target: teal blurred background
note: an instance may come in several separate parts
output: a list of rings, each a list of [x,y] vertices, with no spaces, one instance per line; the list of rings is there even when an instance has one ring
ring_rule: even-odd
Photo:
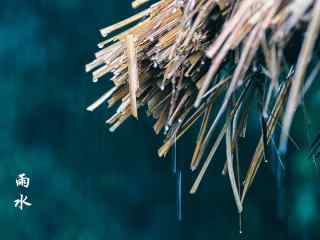
[[[285,172],[279,169],[279,164],[272,162],[262,165],[245,204],[243,219],[243,234],[239,236],[238,216],[228,179],[220,174],[225,160],[223,150],[212,164],[197,194],[192,196],[187,193],[196,175],[187,170],[196,137],[195,132],[191,132],[177,146],[178,160],[186,164],[183,176],[183,219],[180,223],[176,218],[175,177],[172,173],[171,154],[164,160],[158,158],[156,152],[161,143],[161,137],[155,136],[151,129],[153,122],[140,113],[141,121],[130,119],[116,133],[110,134],[103,122],[111,114],[104,106],[94,113],[85,112],[85,108],[111,85],[107,79],[96,84],[91,83],[91,75],[84,73],[84,65],[93,59],[93,54],[97,49],[96,45],[101,39],[98,29],[118,21],[136,12],[130,8],[130,0],[117,1],[113,0],[97,1],[64,0],[12,1],[2,0],[0,4],[0,101],[1,107],[0,128],[0,239],[9,240],[72,240],[127,239],[131,240],[196,239],[320,239],[319,197],[320,193],[319,178],[313,163],[308,157],[308,145],[303,115],[299,111],[293,130],[293,136],[301,146],[300,152],[290,145],[288,156],[283,160],[286,166]],[[310,138],[314,137],[319,128],[320,88],[318,84],[306,98],[310,121]],[[248,150],[241,158],[247,161],[254,147],[258,130],[257,122],[250,124],[250,140]],[[24,171],[32,180],[28,189],[16,188],[15,177]],[[33,205],[21,211],[13,206],[20,193],[25,194]]]

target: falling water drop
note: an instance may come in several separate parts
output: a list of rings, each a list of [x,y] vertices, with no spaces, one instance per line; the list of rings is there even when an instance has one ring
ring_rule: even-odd
[[[172,160],[173,160],[173,173],[175,174],[176,180],[176,208],[178,222],[182,220],[182,172],[180,164],[177,161],[177,157],[176,134],[174,134],[174,140]]]
[[[177,153],[176,138],[176,133],[174,136],[174,142],[173,149],[172,154],[173,152],[172,161],[173,169],[172,169],[174,174],[176,174],[177,170],[177,155],[176,157]]]
[[[239,234],[242,234],[243,233],[242,228],[242,213],[239,213]]]
[[[180,222],[182,219],[182,174],[181,170],[179,170],[176,176],[177,180],[177,218]]]

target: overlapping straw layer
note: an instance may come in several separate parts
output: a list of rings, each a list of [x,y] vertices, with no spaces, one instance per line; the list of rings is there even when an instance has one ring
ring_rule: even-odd
[[[224,172],[228,174],[238,209],[241,213],[243,201],[261,163],[267,156],[267,149],[272,140],[277,125],[282,126],[279,147],[281,152],[285,151],[290,128],[295,111],[316,77],[320,68],[319,60],[320,0],[186,0],[182,1],[170,0],[161,0],[140,13],[109,27],[100,30],[103,37],[110,37],[97,45],[102,49],[95,54],[95,60],[86,66],[86,71],[92,71],[93,81],[97,82],[108,73],[112,73],[111,81],[115,85],[87,108],[92,111],[107,101],[109,108],[118,103],[117,111],[106,122],[112,132],[131,116],[138,118],[138,112],[143,106],[147,106],[147,113],[155,119],[154,130],[157,134],[163,130],[165,134],[164,142],[158,152],[160,156],[165,156],[175,142],[179,140],[198,119],[202,120],[190,168],[195,171],[203,159],[203,164],[196,180],[191,189],[191,194],[196,191],[216,151],[225,138],[226,160]],[[252,107],[256,107],[260,126],[260,138],[245,177],[244,186],[240,185],[238,171],[233,171],[238,152],[238,140],[246,136],[248,116]],[[135,0],[132,7],[137,7],[148,2]]]

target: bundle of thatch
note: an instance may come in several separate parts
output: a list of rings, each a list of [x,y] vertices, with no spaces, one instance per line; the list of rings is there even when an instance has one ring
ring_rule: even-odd
[[[190,127],[200,118],[202,122],[191,162],[191,169],[195,170],[206,154],[201,170],[191,190],[192,194],[196,191],[203,176],[219,145],[225,140],[226,154],[225,173],[228,173],[238,210],[242,212],[242,203],[261,163],[266,156],[266,151],[273,137],[274,130],[278,124],[282,126],[279,147],[280,153],[285,151],[290,128],[295,112],[306,92],[310,87],[317,75],[320,68],[320,46],[319,42],[320,22],[320,0],[161,0],[140,13],[109,27],[100,30],[103,37],[111,36],[97,46],[102,49],[95,54],[96,59],[85,67],[87,71],[93,71],[93,81],[96,82],[108,73],[112,73],[111,81],[115,85],[88,108],[91,112],[106,101],[109,107],[119,103],[118,111],[105,122],[111,126],[109,131],[113,131],[131,115],[138,119],[138,109],[147,104],[147,113],[155,118],[154,130],[157,134],[163,130],[165,134],[164,144],[159,149],[159,156],[165,156],[175,142],[179,140]],[[259,105],[257,113],[261,128],[261,136],[246,175],[244,186],[241,186],[234,171],[234,163],[237,159],[238,139],[246,136],[247,122],[250,107]],[[134,8],[149,1],[148,0],[135,0],[133,4]]]

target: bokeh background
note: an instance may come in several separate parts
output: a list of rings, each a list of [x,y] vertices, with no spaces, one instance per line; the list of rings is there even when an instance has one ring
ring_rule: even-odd
[[[9,240],[52,240],[89,240],[112,239],[116,240],[175,239],[320,239],[320,198],[319,175],[313,163],[308,157],[308,144],[307,131],[312,139],[320,128],[319,120],[320,87],[314,87],[306,99],[307,121],[299,109],[292,135],[300,145],[300,151],[290,146],[288,155],[284,158],[285,170],[281,169],[276,161],[263,164],[248,195],[243,216],[243,234],[239,235],[239,222],[228,179],[220,175],[224,160],[223,149],[211,165],[196,195],[189,195],[188,191],[196,175],[187,169],[196,137],[195,132],[191,132],[177,146],[177,158],[186,166],[183,173],[183,220],[179,223],[176,216],[176,194],[175,177],[172,172],[172,155],[163,160],[158,158],[156,152],[161,143],[161,136],[155,136],[151,128],[153,121],[146,118],[140,111],[141,121],[129,120],[115,133],[109,133],[103,121],[111,114],[104,106],[94,113],[85,112],[85,108],[111,85],[107,78],[93,85],[90,75],[84,72],[84,65],[93,59],[93,54],[97,49],[96,45],[101,39],[98,29],[116,22],[135,13],[130,7],[130,0],[81,1],[77,0],[32,0],[28,1],[10,0],[0,0],[0,107],[0,239]],[[250,141],[241,159],[247,161],[255,145],[258,127],[253,117],[249,133]],[[24,171],[32,180],[28,189],[16,188],[15,177]],[[12,206],[21,193],[25,194],[33,205],[21,211]]]

